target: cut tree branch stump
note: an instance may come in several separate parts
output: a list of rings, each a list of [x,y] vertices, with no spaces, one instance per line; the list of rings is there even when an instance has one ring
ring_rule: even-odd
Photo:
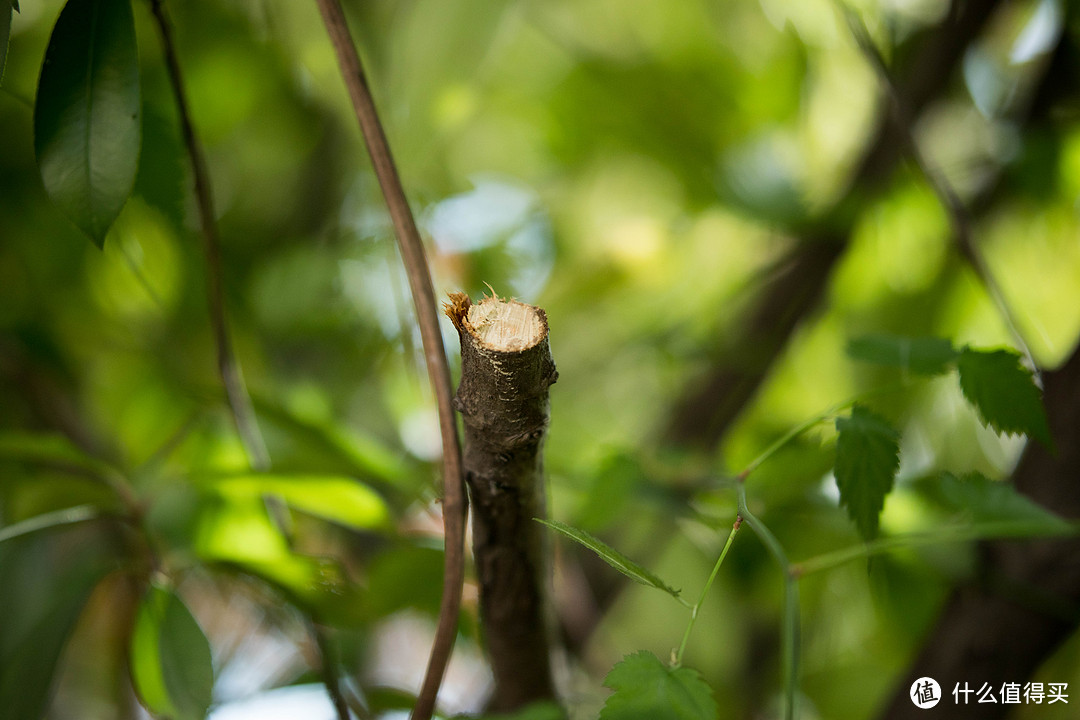
[[[461,338],[462,374],[454,405],[464,418],[465,436],[463,467],[473,506],[473,546],[480,593],[480,620],[496,683],[489,710],[510,712],[533,702],[555,699],[545,598],[546,574],[543,528],[532,519],[545,516],[542,447],[548,421],[548,389],[558,376],[549,348],[547,319],[543,310],[517,301],[486,297],[476,305],[463,293],[453,293],[445,307]]]

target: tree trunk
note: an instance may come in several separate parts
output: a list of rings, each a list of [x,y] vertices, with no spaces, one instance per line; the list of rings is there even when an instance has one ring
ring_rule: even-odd
[[[543,310],[515,301],[489,297],[474,306],[465,294],[454,293],[446,309],[461,338],[462,378],[454,401],[465,425],[463,468],[473,507],[473,546],[480,592],[480,616],[496,687],[489,708],[494,711],[511,711],[535,701],[555,699],[544,589],[546,576],[542,527],[532,519],[545,515],[542,470],[542,445],[548,421],[548,389],[558,376],[549,350],[547,320]]]

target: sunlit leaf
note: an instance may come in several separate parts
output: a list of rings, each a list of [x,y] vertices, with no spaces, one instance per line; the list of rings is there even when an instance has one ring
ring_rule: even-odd
[[[911,338],[883,335],[869,335],[850,340],[847,346],[847,353],[853,358],[860,361],[899,368],[915,374],[926,375],[934,375],[946,372],[959,355],[948,340],[930,337]]]
[[[1039,389],[1035,384],[1032,372],[1023,366],[1019,355],[1008,350],[982,351],[964,348],[958,362],[960,384],[964,395],[978,410],[983,422],[1000,433],[1029,435],[1049,447],[1053,444]]]
[[[357,529],[368,530],[386,527],[390,513],[380,495],[362,483],[352,478],[329,476],[264,473],[221,478],[213,480],[214,488],[222,494],[248,496],[273,495],[281,498],[292,508]]]
[[[63,212],[100,247],[131,191],[137,170],[140,141],[140,98],[138,58],[133,17],[129,0],[68,0],[52,32],[39,82],[34,117],[35,149],[43,183],[50,196]]]
[[[673,668],[664,664],[653,654],[643,651],[627,656],[614,666],[605,679],[604,685],[614,690],[599,714],[599,720],[640,720],[645,717],[654,720],[715,720],[720,714],[711,690],[697,671],[684,667]]]
[[[200,627],[177,594],[166,588],[155,586],[149,590],[140,607],[132,639],[132,674],[140,697],[149,709],[156,714],[181,720],[203,720],[211,702],[214,679],[210,647]]]
[[[609,546],[597,538],[586,532],[557,521],[545,520],[536,518],[537,521],[579,543],[595,553],[612,567],[641,584],[661,590],[675,597],[679,597],[680,591],[673,588],[650,571]]]
[[[80,613],[93,588],[117,563],[117,557],[105,526],[99,522],[76,524],[56,524],[36,532],[10,535],[0,546],[0,698],[4,720],[38,720],[45,715],[57,662]]]
[[[860,534],[867,541],[877,536],[880,515],[885,498],[892,489],[895,476],[899,466],[899,434],[887,421],[860,405],[855,405],[849,418],[837,418],[836,425],[839,435],[837,440],[836,463],[834,471],[842,505],[846,507]]]
[[[408,474],[408,468],[396,454],[372,437],[355,432],[348,432],[333,424],[300,417],[281,405],[256,395],[253,399],[255,407],[261,418],[279,426],[293,438],[306,444],[341,468],[342,472],[355,474],[360,477],[380,480],[393,484],[400,484]]]

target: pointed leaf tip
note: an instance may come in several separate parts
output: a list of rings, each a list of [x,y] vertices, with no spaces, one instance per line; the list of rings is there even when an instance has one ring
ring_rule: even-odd
[[[653,573],[597,538],[586,532],[557,521],[553,521],[536,518],[536,521],[564,535],[591,550],[612,567],[632,579],[644,585],[658,589],[678,598],[681,592],[670,586]]]
[[[879,518],[886,497],[893,487],[894,479],[899,467],[899,434],[887,421],[861,405],[854,405],[850,418],[837,418],[836,426],[839,433],[834,471],[842,505],[846,507],[860,534],[866,540],[872,540],[878,534]]]

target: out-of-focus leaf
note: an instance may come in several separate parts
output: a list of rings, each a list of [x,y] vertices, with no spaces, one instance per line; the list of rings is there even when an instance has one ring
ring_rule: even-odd
[[[140,96],[138,54],[130,0],[68,0],[52,32],[38,86],[34,117],[35,149],[45,190],[64,213],[100,247],[110,226],[120,212],[135,182],[140,144]]]
[[[12,18],[13,10],[6,8],[0,11],[0,83],[2,83],[10,35],[10,29]]]
[[[847,346],[847,354],[857,360],[870,363],[895,367],[915,374],[926,375],[936,375],[946,372],[959,355],[948,340],[934,337],[911,338],[882,335],[869,335],[850,340]]]
[[[367,571],[368,609],[373,617],[382,617],[407,608],[413,608],[433,616],[437,615],[440,603],[443,572],[443,552],[435,547],[409,546],[394,548],[380,554],[373,559]]]
[[[45,715],[56,665],[69,635],[91,591],[104,576],[117,565],[117,558],[104,523],[85,522],[73,525],[55,525],[36,532],[14,535],[0,544],[0,666],[0,704],[5,720],[38,720]]]
[[[1031,371],[1024,367],[1018,354],[1007,350],[979,351],[966,347],[961,353],[958,363],[960,384],[964,395],[978,410],[983,422],[1000,433],[1023,434],[1036,439],[1049,448],[1053,444],[1039,389],[1035,384]]]
[[[211,702],[214,677],[210,647],[201,629],[178,595],[166,588],[155,586],[150,589],[141,604],[132,638],[131,654],[133,679],[142,701],[155,714],[180,720],[203,720]]]
[[[79,449],[67,439],[59,435],[16,432],[1,432],[0,437],[0,460],[6,459],[68,468],[94,475],[100,475],[115,472],[109,465]]]
[[[899,434],[887,421],[860,405],[854,405],[850,418],[837,418],[836,425],[839,435],[837,441],[835,475],[842,505],[846,507],[862,538],[869,540],[877,535],[880,515],[886,495],[892,490],[895,475],[899,467]]]
[[[206,493],[197,500],[197,507],[193,510],[195,527],[191,531],[191,551],[204,562],[227,567],[260,579],[282,593],[292,602],[328,623],[353,626],[361,621],[364,611],[355,587],[346,581],[339,566],[332,561],[296,554],[268,514],[265,504],[258,495],[242,495],[226,496]],[[184,535],[189,531],[184,527],[179,534]]]
[[[627,656],[614,666],[605,679],[604,685],[614,690],[601,711],[599,720],[639,720],[646,717],[652,720],[715,720],[720,712],[711,690],[697,671],[685,667],[673,668],[664,664],[653,654],[643,651]]]
[[[991,524],[1000,525],[1003,534],[1014,535],[1058,535],[1075,531],[1072,524],[1018,492],[1010,482],[991,480],[977,472],[968,473],[959,477],[947,472],[939,476],[929,487],[946,507],[961,514],[976,525]]]
[[[589,533],[556,521],[545,520],[537,518],[536,521],[558,532],[590,549],[611,566],[623,574],[640,583],[663,591],[678,599],[680,592],[666,583],[653,573],[603,542]]]
[[[280,426],[283,430],[330,455],[341,464],[342,471],[354,473],[361,477],[378,479],[389,484],[399,485],[408,472],[408,468],[399,457],[372,437],[353,432],[347,432],[332,425],[299,417],[284,407],[265,398],[254,396],[253,402],[260,417]]]
[[[482,720],[562,720],[565,716],[565,714],[558,705],[550,702],[538,702],[533,703],[518,711],[513,713],[489,715],[485,715]]]
[[[356,529],[368,530],[386,527],[388,522],[389,512],[382,498],[373,490],[355,479],[332,476],[294,475],[263,473],[213,479],[215,490],[223,495],[253,496],[257,497],[266,494],[278,496],[291,507]]]

